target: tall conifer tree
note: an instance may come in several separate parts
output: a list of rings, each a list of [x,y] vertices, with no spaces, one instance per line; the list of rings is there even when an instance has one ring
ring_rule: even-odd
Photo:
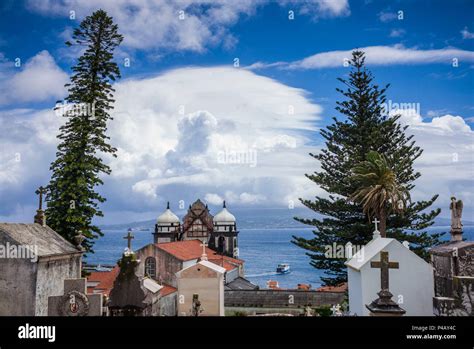
[[[344,96],[343,100],[337,102],[336,110],[346,117],[342,120],[333,117],[333,123],[321,131],[326,147],[318,154],[309,154],[321,163],[321,171],[305,176],[330,194],[327,198],[317,197],[313,200],[299,199],[305,206],[321,215],[321,219],[307,219],[295,217],[298,221],[315,227],[313,239],[307,239],[294,236],[293,243],[309,251],[312,266],[325,271],[325,276],[320,279],[327,285],[336,285],[347,280],[345,259],[325,258],[326,246],[335,244],[345,246],[349,241],[354,245],[362,245],[371,240],[374,226],[363,212],[362,206],[347,199],[358,189],[357,184],[350,175],[353,167],[364,161],[369,151],[376,151],[385,156],[394,165],[393,169],[399,183],[409,191],[414,187],[413,182],[421,175],[413,169],[414,162],[422,153],[422,149],[415,145],[412,137],[405,134],[407,126],[401,126],[398,121],[400,116],[388,116],[384,107],[386,100],[386,91],[389,85],[382,88],[375,84],[373,76],[365,67],[365,57],[363,52],[354,50],[351,61],[351,69],[348,79],[337,79],[346,87],[336,90]],[[435,195],[429,200],[410,203],[402,214],[392,213],[387,218],[387,236],[411,243],[411,249],[423,258],[428,259],[427,248],[440,243],[440,234],[430,234],[423,230],[434,223],[434,218],[440,213],[440,209],[426,211],[439,196]]]
[[[109,144],[109,138],[106,134],[107,124],[112,118],[109,113],[113,106],[113,89],[111,83],[121,76],[118,66],[113,60],[113,52],[123,39],[112,19],[104,10],[98,10],[83,20],[73,33],[73,42],[66,42],[66,46],[79,46],[85,48],[77,63],[72,69],[73,73],[70,83],[66,85],[69,93],[65,101],[67,105],[63,114],[68,120],[60,129],[58,137],[60,141],[55,160],[51,165],[52,176],[48,188],[47,199],[47,224],[69,241],[73,241],[79,230],[85,238],[83,245],[87,251],[92,251],[93,240],[102,234],[99,228],[92,223],[93,218],[103,216],[98,205],[106,200],[96,191],[96,187],[104,183],[100,176],[110,174],[111,168],[103,162],[101,155],[108,154],[115,156],[116,149]]]

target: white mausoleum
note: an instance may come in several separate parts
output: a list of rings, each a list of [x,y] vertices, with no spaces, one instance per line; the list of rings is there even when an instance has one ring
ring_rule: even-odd
[[[399,262],[399,269],[389,269],[389,289],[393,296],[392,300],[398,303],[400,307],[406,310],[406,316],[433,316],[433,303],[432,299],[434,294],[433,283],[433,267],[409,249],[407,243],[403,244],[393,238],[383,238],[376,234],[372,240],[350,259],[346,263],[348,270],[349,308],[351,313],[361,316],[366,316],[370,315],[366,306],[376,299],[381,288],[381,269],[371,267],[371,262],[380,261],[380,251],[389,251],[389,262]]]

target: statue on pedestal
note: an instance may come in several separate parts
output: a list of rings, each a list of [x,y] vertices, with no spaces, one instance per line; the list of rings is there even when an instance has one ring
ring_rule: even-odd
[[[462,224],[461,220],[462,216],[463,204],[462,200],[458,200],[453,196],[451,199],[450,209],[451,211],[451,230],[452,240],[459,240],[462,233]]]

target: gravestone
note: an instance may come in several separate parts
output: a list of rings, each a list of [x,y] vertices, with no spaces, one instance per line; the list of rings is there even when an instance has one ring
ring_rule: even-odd
[[[86,287],[86,278],[81,278],[79,279],[68,279],[64,280],[64,294],[60,296],[52,296],[48,298],[48,316],[102,316],[102,294],[87,294]]]

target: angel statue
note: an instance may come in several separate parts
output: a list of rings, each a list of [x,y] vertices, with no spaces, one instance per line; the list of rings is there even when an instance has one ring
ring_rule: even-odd
[[[451,202],[450,206],[451,214],[451,233],[457,234],[462,233],[462,225],[461,220],[462,216],[463,204],[462,200],[457,200],[457,202],[455,197],[451,197]]]

